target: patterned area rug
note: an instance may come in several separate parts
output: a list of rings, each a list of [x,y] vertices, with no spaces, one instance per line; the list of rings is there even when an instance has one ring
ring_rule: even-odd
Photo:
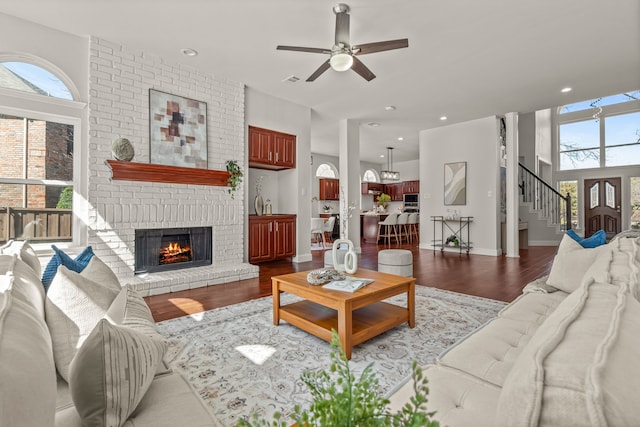
[[[239,418],[258,412],[268,417],[276,410],[288,415],[295,404],[306,405],[309,401],[309,396],[303,383],[299,380],[301,372],[306,369],[328,368],[330,344],[283,322],[277,328],[272,321],[272,298],[268,297],[158,323],[159,331],[168,339],[169,349],[167,360],[173,368],[187,377],[224,426],[234,426]],[[438,354],[475,329],[494,317],[505,304],[497,301],[450,292],[422,286],[416,286],[416,326],[413,330],[404,324],[353,348],[351,366],[357,374],[373,361],[383,394],[388,392],[410,374],[412,361],[417,360],[421,365],[433,362]],[[397,296],[387,301],[402,305],[406,303],[406,296]],[[283,293],[282,305],[298,298]]]

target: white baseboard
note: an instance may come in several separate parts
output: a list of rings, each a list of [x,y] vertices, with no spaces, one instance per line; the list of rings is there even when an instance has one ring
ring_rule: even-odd
[[[292,262],[297,263],[307,262],[312,261],[312,257],[311,253],[306,253],[308,254],[298,254],[297,256],[293,257]]]

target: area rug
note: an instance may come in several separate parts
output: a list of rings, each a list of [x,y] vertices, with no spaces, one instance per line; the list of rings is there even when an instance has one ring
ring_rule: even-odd
[[[299,379],[304,369],[323,369],[329,367],[329,344],[284,322],[277,326],[273,325],[271,296],[158,323],[159,330],[167,339],[169,346],[167,360],[173,369],[182,373],[193,385],[224,426],[235,426],[239,420],[256,411],[268,418],[276,411],[290,415],[295,404],[306,405],[310,399],[305,386]],[[445,349],[495,316],[506,303],[420,286],[416,286],[416,326],[413,330],[404,324],[353,348],[351,367],[358,374],[371,362],[380,381],[381,391],[385,394],[410,374],[413,359],[422,365],[432,362]],[[396,296],[387,301],[406,306],[406,296]],[[284,293],[280,302],[284,304],[300,299]]]

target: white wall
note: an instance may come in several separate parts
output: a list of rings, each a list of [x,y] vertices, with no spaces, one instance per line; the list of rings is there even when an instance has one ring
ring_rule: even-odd
[[[256,179],[261,175],[265,177],[263,183],[263,199],[270,198],[272,202],[273,214],[297,214],[297,237],[295,262],[302,262],[311,260],[310,244],[311,191],[309,187],[311,170],[310,161],[310,145],[311,109],[291,102],[268,95],[250,88],[246,88],[245,95],[245,141],[248,141],[248,125],[254,126],[289,134],[296,135],[296,168],[276,172],[257,169],[249,169],[246,185],[248,196],[248,210],[249,214],[254,214],[253,203],[256,194],[255,187]]]
[[[447,214],[447,209],[456,209],[461,216],[474,216],[470,232],[470,240],[474,246],[470,253],[489,255],[500,255],[499,232],[499,146],[497,119],[494,115],[490,117],[428,130],[420,131],[420,179],[421,183],[420,244],[421,248],[431,248],[431,242],[434,238],[433,227],[430,216]],[[463,206],[444,206],[444,163],[467,161],[467,204]]]
[[[89,65],[90,86],[89,109],[89,195],[88,242],[125,283],[129,281],[148,293],[158,293],[257,276],[257,267],[242,263],[245,253],[245,187],[238,188],[233,199],[227,192],[227,187],[122,181],[113,181],[105,161],[112,158],[111,147],[114,140],[121,136],[130,139],[135,149],[134,162],[149,163],[149,88],[207,102],[208,169],[225,170],[226,160],[236,160],[241,167],[245,167],[244,108],[244,87],[241,83],[219,78],[180,64],[172,63],[151,54],[97,38],[91,38]],[[213,226],[213,265],[205,278],[198,268],[150,275],[154,277],[134,276],[134,229],[176,227]],[[160,276],[164,281],[156,284]]]

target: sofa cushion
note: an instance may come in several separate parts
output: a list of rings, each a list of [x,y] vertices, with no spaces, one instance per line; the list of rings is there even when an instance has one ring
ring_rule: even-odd
[[[58,248],[54,245],[51,245],[54,253],[44,270],[42,277],[42,284],[47,291],[51,283],[57,272],[58,266],[63,265],[72,271],[80,273],[88,264],[91,259],[94,256],[91,245],[85,248],[73,259],[63,251]]]
[[[524,347],[528,343],[540,324],[532,321],[523,321],[500,317],[492,320],[483,327],[448,349],[438,359],[438,364],[454,368],[475,376],[498,386],[502,386],[514,363]]]
[[[640,407],[637,403],[637,391],[640,387],[640,370],[637,365],[640,358],[640,342],[637,338],[637,332],[640,328],[640,303],[632,295],[627,285],[615,285],[586,280],[579,288],[565,299],[540,327],[522,352],[504,383],[498,406],[497,417],[507,425],[582,425],[599,426],[636,425],[640,417]]]
[[[48,290],[45,305],[46,319],[52,338],[54,356],[57,370],[63,379],[69,381],[69,365],[80,345],[106,313],[117,293],[113,286],[107,286],[96,282],[83,275],[87,272],[79,273],[71,271],[61,264]]]
[[[211,413],[209,409],[188,381],[181,375],[176,373],[165,375],[157,376],[137,408],[123,427],[135,427],[142,426],[165,427],[185,426],[194,427],[221,427],[222,425]]]
[[[34,290],[29,288],[34,286],[27,281],[20,280],[19,273],[14,270],[15,263],[21,262],[14,256],[14,265],[8,265],[0,279],[0,424],[8,426],[37,427],[53,425],[54,419],[56,396],[55,373],[49,332],[40,311],[35,307],[33,300]]]
[[[562,291],[557,291],[549,294],[530,292],[521,295],[501,310],[498,314],[498,316],[522,321],[535,322],[540,325],[556,308],[566,297],[568,294]]]
[[[71,395],[77,411],[86,426],[102,426],[121,427],[140,402],[154,378],[157,367],[161,362],[165,349],[164,342],[147,336],[139,331],[122,326],[114,325],[107,318],[100,320],[78,351],[70,365],[69,384]]]
[[[10,240],[4,245],[0,247],[0,254],[9,255],[15,254],[31,268],[39,277],[41,273],[41,265],[38,256],[27,241],[18,241]]]
[[[450,368],[434,365],[423,366],[423,373],[428,380],[429,395],[426,407],[429,412],[435,411],[433,419],[439,421],[441,426],[479,426],[495,427],[502,424],[496,423],[495,412],[495,407],[499,398],[500,388],[475,377]],[[410,379],[389,397],[390,402],[387,408],[393,413],[399,411],[414,394],[413,381]]]
[[[594,248],[606,244],[606,234],[604,230],[599,230],[594,233],[588,238],[584,238],[580,236],[572,229],[567,230],[565,234],[570,237],[577,242],[584,248]]]

